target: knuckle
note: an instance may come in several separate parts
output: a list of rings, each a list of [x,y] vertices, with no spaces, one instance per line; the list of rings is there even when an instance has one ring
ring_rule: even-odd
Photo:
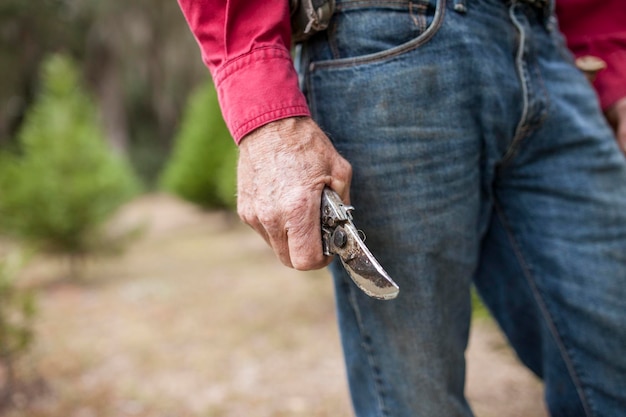
[[[292,227],[302,222],[302,214],[306,208],[307,204],[304,198],[297,198],[287,201],[285,204],[286,213],[288,213],[288,219],[287,223]]]
[[[258,223],[257,217],[254,213],[254,212],[244,207],[238,207],[237,212],[238,215],[242,222],[249,225],[254,225]]]
[[[278,217],[274,211],[263,210],[257,213],[258,221],[268,230],[274,231],[280,228],[279,215]]]
[[[239,210],[237,212],[239,217],[243,223],[244,222],[246,224],[251,224],[252,220],[251,216],[246,212]]]
[[[346,177],[351,177],[352,175],[353,170],[352,166],[349,162],[345,161],[343,168],[344,175],[348,176]]]

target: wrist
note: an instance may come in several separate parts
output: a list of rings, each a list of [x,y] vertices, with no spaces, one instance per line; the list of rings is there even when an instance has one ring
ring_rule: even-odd
[[[293,116],[272,121],[256,128],[242,137],[239,143],[240,150],[247,149],[252,146],[257,142],[269,142],[276,141],[284,144],[289,142],[291,138],[296,136],[302,133],[301,129],[304,124],[309,124],[316,125],[309,116]]]

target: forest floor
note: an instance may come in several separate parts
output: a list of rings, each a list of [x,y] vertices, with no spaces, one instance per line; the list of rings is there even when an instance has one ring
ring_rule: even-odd
[[[281,266],[261,239],[229,213],[203,212],[165,195],[147,195],[123,208],[116,227],[142,224],[145,233],[121,256],[88,261],[83,267],[83,278],[78,281],[66,278],[67,266],[55,259],[35,259],[24,272],[24,279],[37,286],[36,344],[18,367],[22,385],[13,397],[13,407],[0,414],[11,417],[353,417],[346,384],[329,275],[326,271],[302,273]],[[477,417],[546,417],[540,382],[520,364],[489,317],[474,318],[467,357],[467,395]]]

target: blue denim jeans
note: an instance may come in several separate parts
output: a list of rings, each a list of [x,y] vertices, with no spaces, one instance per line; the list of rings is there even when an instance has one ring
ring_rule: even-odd
[[[473,280],[523,363],[544,380],[546,403],[553,416],[626,416],[626,162],[600,112],[593,90],[573,65],[550,11],[513,0],[338,0],[338,10],[327,32],[317,35],[303,46],[300,63],[302,83],[315,119],[353,166],[352,200],[356,225],[367,233],[367,245],[401,288],[398,298],[389,302],[371,299],[358,290],[337,263],[331,267],[336,284],[337,310],[353,402],[357,417],[448,417],[473,415],[464,397],[465,355],[470,320],[470,287]]]

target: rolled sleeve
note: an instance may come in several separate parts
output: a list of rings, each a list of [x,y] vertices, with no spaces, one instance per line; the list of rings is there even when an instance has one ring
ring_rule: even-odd
[[[177,0],[200,48],[204,62],[211,72],[217,90],[223,117],[233,137],[237,143],[249,132],[269,122],[288,117],[310,115],[306,100],[298,87],[298,79],[289,50],[291,42],[289,10],[289,2],[282,0]]]
[[[237,143],[249,132],[269,122],[288,117],[310,115],[306,100],[298,87],[298,78],[294,68],[289,51],[279,47],[267,47],[254,50],[247,54],[241,56],[214,72],[214,81],[217,88],[224,119]]]

